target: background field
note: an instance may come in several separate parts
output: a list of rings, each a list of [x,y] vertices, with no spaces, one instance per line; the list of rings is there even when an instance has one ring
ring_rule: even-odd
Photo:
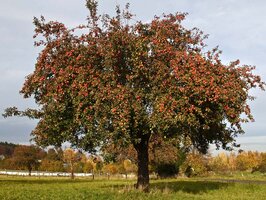
[[[0,176],[0,199],[6,200],[9,199],[19,200],[40,199],[72,199],[95,199],[99,200],[114,199],[135,199],[150,199],[154,200],[163,199],[230,199],[265,199],[266,195],[266,184],[237,183],[227,182],[208,181],[200,179],[178,179],[156,180],[151,180],[151,189],[150,193],[143,193],[134,189],[133,186],[136,180],[101,180],[79,179],[71,180],[67,178],[21,177],[8,177]]]

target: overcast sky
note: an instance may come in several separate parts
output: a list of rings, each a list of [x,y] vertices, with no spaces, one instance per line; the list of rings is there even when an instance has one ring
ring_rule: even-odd
[[[225,64],[233,60],[240,59],[241,63],[256,66],[256,73],[266,80],[266,12],[266,0],[260,0],[155,0],[101,0],[99,3],[99,12],[112,14],[116,4],[120,4],[122,8],[127,1],[131,5],[130,10],[136,15],[135,20],[149,21],[156,15],[160,15],[163,13],[188,12],[189,14],[183,25],[188,28],[197,27],[204,31],[210,37],[206,41],[208,48],[212,48],[218,45],[223,52],[221,59]],[[23,99],[19,92],[27,75],[33,71],[36,58],[40,49],[33,48],[33,32],[34,28],[32,21],[34,16],[38,17],[42,15],[48,20],[56,20],[65,23],[68,27],[73,27],[86,22],[88,12],[85,6],[85,0],[47,0],[43,1],[39,0],[0,0],[1,4],[0,11],[0,107],[0,114],[7,107],[15,105],[22,109],[28,107],[34,107],[34,101]],[[266,92],[262,92],[258,90],[251,91],[258,98],[253,102],[251,102],[251,106],[256,122],[244,125],[246,134],[238,139],[244,149],[266,151],[266,126],[264,118],[266,111],[265,103],[266,99]],[[5,119],[0,116],[0,141],[5,141],[17,143],[29,143],[30,133],[37,122],[26,118],[11,118]]]

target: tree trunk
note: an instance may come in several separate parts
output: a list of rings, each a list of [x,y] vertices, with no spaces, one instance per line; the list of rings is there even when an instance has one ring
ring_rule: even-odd
[[[29,176],[31,176],[32,167],[30,166],[28,166]]]
[[[149,162],[148,153],[148,149],[149,135],[144,135],[139,143],[135,144],[134,146],[137,152],[138,166],[138,175],[136,187],[138,189],[140,189],[146,192],[150,191],[149,190],[149,171],[148,166]]]
[[[74,167],[72,162],[71,165],[71,179],[74,179]]]
[[[74,177],[74,173],[75,172],[71,171],[71,178],[73,181]]]

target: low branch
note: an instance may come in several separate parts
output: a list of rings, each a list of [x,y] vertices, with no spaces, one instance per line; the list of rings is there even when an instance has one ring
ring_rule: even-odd
[[[27,108],[25,111],[21,111],[16,107],[9,107],[8,109],[7,107],[2,115],[5,118],[15,116],[23,117],[27,117],[31,119],[39,119],[43,116],[43,112],[40,110]]]

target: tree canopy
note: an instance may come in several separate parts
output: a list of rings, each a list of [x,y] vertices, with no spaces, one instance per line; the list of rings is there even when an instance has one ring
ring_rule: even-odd
[[[18,111],[15,107],[7,109],[5,115],[22,115],[40,119],[32,134],[37,144],[45,146],[50,145],[58,146],[67,141],[76,147],[91,151],[106,144],[114,143],[120,145],[133,144],[138,156],[138,181],[137,186],[148,186],[148,145],[151,135],[159,135],[163,138],[175,138],[182,145],[193,145],[202,152],[206,152],[210,143],[214,144],[218,147],[229,148],[228,144],[233,144],[237,135],[243,132],[240,124],[253,120],[247,100],[254,100],[249,94],[250,89],[257,87],[264,88],[264,84],[258,76],[253,74],[254,66],[240,65],[238,60],[226,65],[222,63],[219,57],[221,52],[216,48],[206,51],[204,41],[206,37],[201,31],[196,28],[189,30],[181,25],[187,14],[180,13],[165,15],[154,18],[151,22],[131,21],[134,16],[128,11],[128,4],[124,10],[116,9],[116,16],[112,17],[106,14],[102,16],[97,14],[97,2],[93,0],[87,0],[86,5],[90,12],[88,23],[72,29],[68,28],[62,23],[55,21],[46,22],[44,17],[34,19],[36,44],[43,47],[37,59],[34,72],[28,76],[21,91],[25,98],[33,97],[39,106],[39,110]]]
[[[41,149],[39,147],[35,146],[17,145],[19,146],[15,147],[14,152],[11,159],[10,159],[12,164],[10,164],[21,168],[22,169],[27,169],[29,172],[29,176],[31,175],[31,171],[35,168],[37,168],[40,164],[40,160],[45,156],[45,152]]]

